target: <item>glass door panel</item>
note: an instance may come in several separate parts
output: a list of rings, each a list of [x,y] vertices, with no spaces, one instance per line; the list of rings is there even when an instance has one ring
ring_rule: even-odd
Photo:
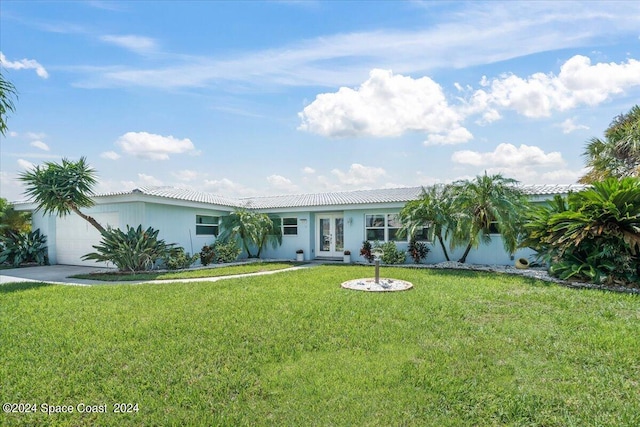
[[[319,223],[319,239],[320,245],[319,252],[330,252],[331,250],[332,235],[331,230],[331,222],[330,218],[320,218]]]
[[[335,217],[335,233],[334,246],[333,251],[339,253],[336,255],[341,255],[344,249],[344,217]]]

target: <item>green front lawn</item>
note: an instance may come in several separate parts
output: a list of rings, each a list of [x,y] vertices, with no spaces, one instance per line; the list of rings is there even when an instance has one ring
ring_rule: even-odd
[[[93,280],[118,282],[127,281],[175,280],[180,279],[206,278],[273,271],[289,268],[304,263],[282,262],[255,262],[243,264],[188,270],[181,270],[166,272],[155,272],[151,271],[135,273],[123,273],[119,272],[107,273],[96,273],[76,275],[70,277],[76,278]]]
[[[548,426],[640,426],[640,333],[640,296],[589,290],[574,290],[520,277],[484,273],[385,268],[381,273],[413,282],[414,290],[395,293],[368,293],[340,289],[341,281],[373,275],[372,266],[323,266],[266,276],[248,277],[215,282],[79,287],[36,284],[0,285],[0,401],[38,405],[71,405],[72,414],[0,414],[0,425],[163,425],[416,426],[507,425]],[[111,413],[114,403],[136,403],[138,411],[124,415]],[[77,405],[106,405],[109,413],[79,414]]]

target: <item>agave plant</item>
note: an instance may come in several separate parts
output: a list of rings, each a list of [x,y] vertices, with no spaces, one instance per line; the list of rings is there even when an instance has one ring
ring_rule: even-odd
[[[150,227],[143,231],[141,224],[136,229],[127,225],[126,233],[119,229],[108,229],[103,232],[100,244],[92,246],[98,251],[83,256],[82,260],[93,260],[99,262],[111,262],[121,271],[135,272],[149,270],[161,259],[168,257],[175,244],[168,244],[163,240],[158,238],[159,231]]]
[[[21,232],[9,231],[4,235],[0,237],[0,247],[2,247],[0,254],[0,264],[4,263],[8,263],[15,267],[17,267],[24,263],[35,263],[42,266],[48,262],[47,255],[47,251],[46,236],[41,234],[39,229],[31,232]]]

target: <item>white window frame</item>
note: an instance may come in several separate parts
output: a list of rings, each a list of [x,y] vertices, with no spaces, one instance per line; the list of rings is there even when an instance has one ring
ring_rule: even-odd
[[[196,236],[211,236],[218,237],[220,230],[220,216],[200,214],[196,214],[195,224],[196,223],[195,231]],[[202,218],[213,218],[215,222],[211,223],[206,223],[202,222]],[[202,231],[202,229],[212,229],[212,233],[199,233],[198,231],[199,227]]]
[[[368,239],[368,230],[383,230],[384,239],[379,241],[385,243],[390,241],[395,242],[408,242],[408,239],[397,239],[390,240],[390,230],[397,230],[401,227],[390,227],[389,223],[392,216],[397,221],[398,213],[392,213],[386,212],[384,213],[377,213],[365,214],[364,223],[364,232],[365,240],[372,241],[376,241],[377,239],[372,240]],[[384,222],[383,226],[367,226],[368,222],[368,217],[379,217],[382,216]]]
[[[299,221],[297,217],[282,217],[280,218],[281,222],[281,233],[283,237],[292,236],[297,236],[298,234]],[[288,233],[290,234],[285,233],[285,229],[295,229],[295,233]],[[286,220],[295,220],[295,224],[285,224]]]

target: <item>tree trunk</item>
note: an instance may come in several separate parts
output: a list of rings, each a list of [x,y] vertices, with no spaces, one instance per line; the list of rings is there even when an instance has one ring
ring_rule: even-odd
[[[76,207],[72,205],[72,210],[78,215],[82,218],[87,221],[97,229],[99,230],[102,235],[105,231],[106,231],[104,227],[97,222],[94,218],[83,213]]]
[[[472,247],[471,242],[467,247],[462,257],[462,258],[459,259],[458,262],[463,263],[467,262],[466,261],[467,256],[470,251]]]
[[[443,239],[441,235],[438,235],[437,237],[441,247],[444,253],[446,260],[446,261],[450,261],[450,259],[448,253],[444,244]]]

